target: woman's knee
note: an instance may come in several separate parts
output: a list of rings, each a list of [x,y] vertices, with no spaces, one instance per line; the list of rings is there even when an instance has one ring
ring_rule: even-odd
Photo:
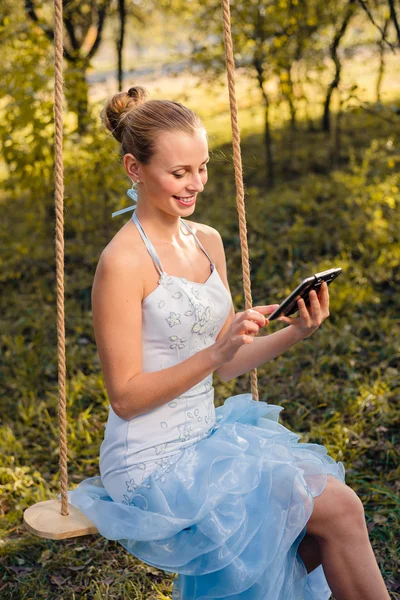
[[[334,536],[357,534],[361,531],[365,532],[366,526],[364,508],[360,499],[354,491],[348,486],[332,476],[328,476],[327,483],[322,493],[314,499],[314,507],[313,512],[307,524],[306,529],[308,533],[322,539]]]

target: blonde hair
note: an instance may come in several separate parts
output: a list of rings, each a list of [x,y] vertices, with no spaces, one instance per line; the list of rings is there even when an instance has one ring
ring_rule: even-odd
[[[204,127],[198,115],[180,103],[167,100],[148,100],[149,95],[147,90],[140,86],[135,86],[124,92],[116,94],[108,100],[100,115],[103,123],[121,145],[123,154],[131,153],[141,164],[148,164],[155,150],[157,135],[162,131],[174,131],[178,130],[193,135],[196,129]]]

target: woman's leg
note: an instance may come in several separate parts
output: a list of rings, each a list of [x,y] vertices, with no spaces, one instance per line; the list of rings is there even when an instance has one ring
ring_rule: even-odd
[[[307,570],[307,573],[310,573],[322,563],[322,558],[318,540],[312,536],[310,534],[306,533],[298,548],[298,552]]]
[[[307,524],[307,533],[316,538],[320,550],[323,568],[329,585],[337,600],[389,600],[389,595],[382,577],[371,546],[366,525],[363,506],[359,498],[353,490],[332,476],[328,476],[327,484],[323,492],[314,499],[314,510]],[[310,551],[310,541],[306,543]],[[302,550],[306,551],[306,545]]]

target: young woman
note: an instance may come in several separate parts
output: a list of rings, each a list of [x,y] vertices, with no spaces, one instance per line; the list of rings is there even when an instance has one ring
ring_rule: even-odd
[[[310,294],[310,309],[300,300],[298,318],[279,318],[289,326],[270,335],[255,337],[277,305],[260,306],[235,314],[229,289],[223,243],[216,229],[190,220],[207,180],[208,145],[206,132],[198,116],[177,102],[148,100],[146,89],[135,87],[110,99],[101,115],[107,127],[121,144],[125,171],[139,192],[134,214],[102,252],[95,275],[92,296],[95,336],[110,402],[108,419],[100,452],[100,477],[88,478],[69,494],[70,502],[86,514],[105,538],[117,540],[130,552],[152,566],[179,573],[172,598],[184,600],[224,599],[229,600],[325,600],[333,590],[336,600],[385,600],[389,598],[369,541],[361,499],[345,484],[343,463],[332,460],[324,446],[299,442],[299,437],[278,422],[282,407],[252,400],[251,394],[231,396],[222,407],[214,408],[213,372],[226,382],[270,360],[313,333],[329,315],[328,286]]]

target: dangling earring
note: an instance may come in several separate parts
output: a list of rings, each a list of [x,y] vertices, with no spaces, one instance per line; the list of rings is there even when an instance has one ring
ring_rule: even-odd
[[[135,202],[135,204],[131,206],[112,213],[112,217],[119,215],[131,210],[135,210],[137,206],[138,198],[138,192],[137,188],[138,184],[143,182],[139,179],[135,181],[132,181],[132,187],[127,191],[127,195]]]
[[[141,182],[139,179],[135,181],[132,181],[132,187],[127,191],[127,195],[135,202],[137,203],[138,199],[138,191],[137,189],[138,183],[142,183]]]

